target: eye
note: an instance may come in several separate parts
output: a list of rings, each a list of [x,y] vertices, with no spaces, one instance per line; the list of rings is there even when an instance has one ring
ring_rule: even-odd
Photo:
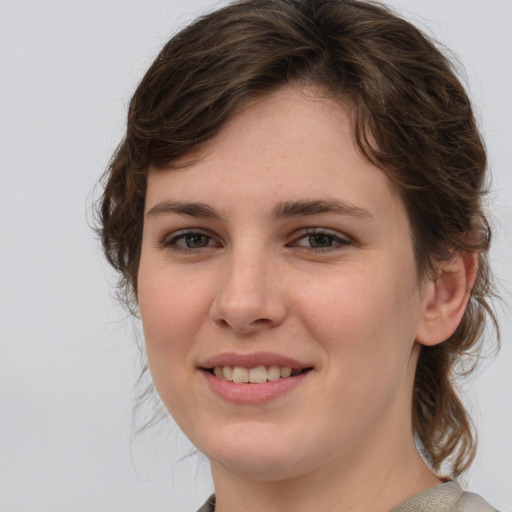
[[[200,249],[219,245],[211,236],[199,231],[185,231],[166,238],[163,243],[164,246],[183,250],[189,250]]]
[[[294,241],[291,245],[302,247],[315,250],[330,249],[335,249],[341,246],[347,245],[351,243],[349,239],[331,231],[318,229],[304,233]]]

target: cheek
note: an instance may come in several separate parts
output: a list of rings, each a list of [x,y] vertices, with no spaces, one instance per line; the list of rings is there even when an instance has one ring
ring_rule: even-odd
[[[361,382],[365,377],[370,384],[376,377],[405,369],[407,365],[414,338],[419,309],[415,298],[413,282],[393,274],[392,270],[383,263],[373,268],[369,266],[363,271],[343,272],[323,282],[310,282],[308,294],[303,294],[303,299],[299,302],[300,314],[304,323],[314,339],[323,346],[328,364],[337,367],[349,385],[354,382]]]
[[[157,388],[162,376],[168,375],[169,369],[178,372],[187,368],[190,362],[187,357],[196,333],[201,327],[207,314],[208,308],[203,285],[193,278],[183,276],[169,268],[155,267],[141,262],[138,284],[138,294],[139,306],[144,332],[148,361]]]
[[[184,287],[166,272],[156,272],[141,266],[139,277],[139,285],[138,292],[139,308],[143,326],[147,359],[152,379],[156,389],[166,407],[175,418],[180,416],[186,409],[183,400],[187,395],[187,381],[189,377],[191,340],[199,324],[198,317],[199,303],[195,299],[192,287]]]
[[[138,296],[139,306],[145,331],[149,334],[150,342],[156,342],[162,337],[167,339],[171,337],[181,338],[197,320],[204,308],[205,295],[204,282],[192,274],[184,275],[170,266],[160,263],[146,262],[142,259],[138,277]]]
[[[331,343],[355,344],[357,339],[357,345],[373,343],[387,323],[400,314],[396,307],[400,300],[400,295],[395,282],[383,276],[386,272],[371,268],[363,271],[351,268],[347,268],[327,276],[321,280],[311,281],[296,294],[302,298],[297,302],[301,312],[300,314],[309,327],[316,332],[319,340],[327,340]]]

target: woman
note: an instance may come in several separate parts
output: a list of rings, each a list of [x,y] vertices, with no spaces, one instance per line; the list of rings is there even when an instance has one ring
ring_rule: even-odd
[[[121,274],[122,284],[142,318],[150,371],[160,397],[182,430],[210,460],[216,493],[201,511],[265,510],[495,510],[477,496],[465,492],[452,480],[470,465],[476,451],[470,421],[452,383],[452,371],[463,355],[477,348],[493,291],[486,259],[490,236],[481,200],[485,183],[486,156],[466,93],[444,57],[423,34],[379,4],[352,0],[247,0],[230,5],[198,20],[169,41],[147,72],[130,103],[126,136],[109,166],[101,208],[103,241],[107,258]]]

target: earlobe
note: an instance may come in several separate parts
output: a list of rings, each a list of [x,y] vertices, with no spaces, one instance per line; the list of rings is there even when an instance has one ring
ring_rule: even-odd
[[[460,323],[466,309],[470,296],[471,291],[475,282],[478,268],[478,253],[474,252],[459,252],[455,253],[452,258],[439,264],[436,278],[425,284],[424,291],[424,308],[415,341],[423,345],[433,346],[446,340],[452,335]]]

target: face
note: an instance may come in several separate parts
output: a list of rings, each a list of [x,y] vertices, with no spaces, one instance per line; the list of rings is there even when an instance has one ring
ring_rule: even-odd
[[[311,92],[287,88],[256,102],[235,116],[216,137],[184,160],[191,164],[177,170],[153,169],[149,172],[138,288],[138,296],[151,373],[161,398],[183,431],[219,470],[256,479],[288,479],[326,466],[337,468],[411,437],[410,416],[411,392],[417,355],[415,340],[425,307],[417,279],[409,223],[402,202],[387,177],[359,154],[353,144],[347,110],[332,100],[317,97]]]

